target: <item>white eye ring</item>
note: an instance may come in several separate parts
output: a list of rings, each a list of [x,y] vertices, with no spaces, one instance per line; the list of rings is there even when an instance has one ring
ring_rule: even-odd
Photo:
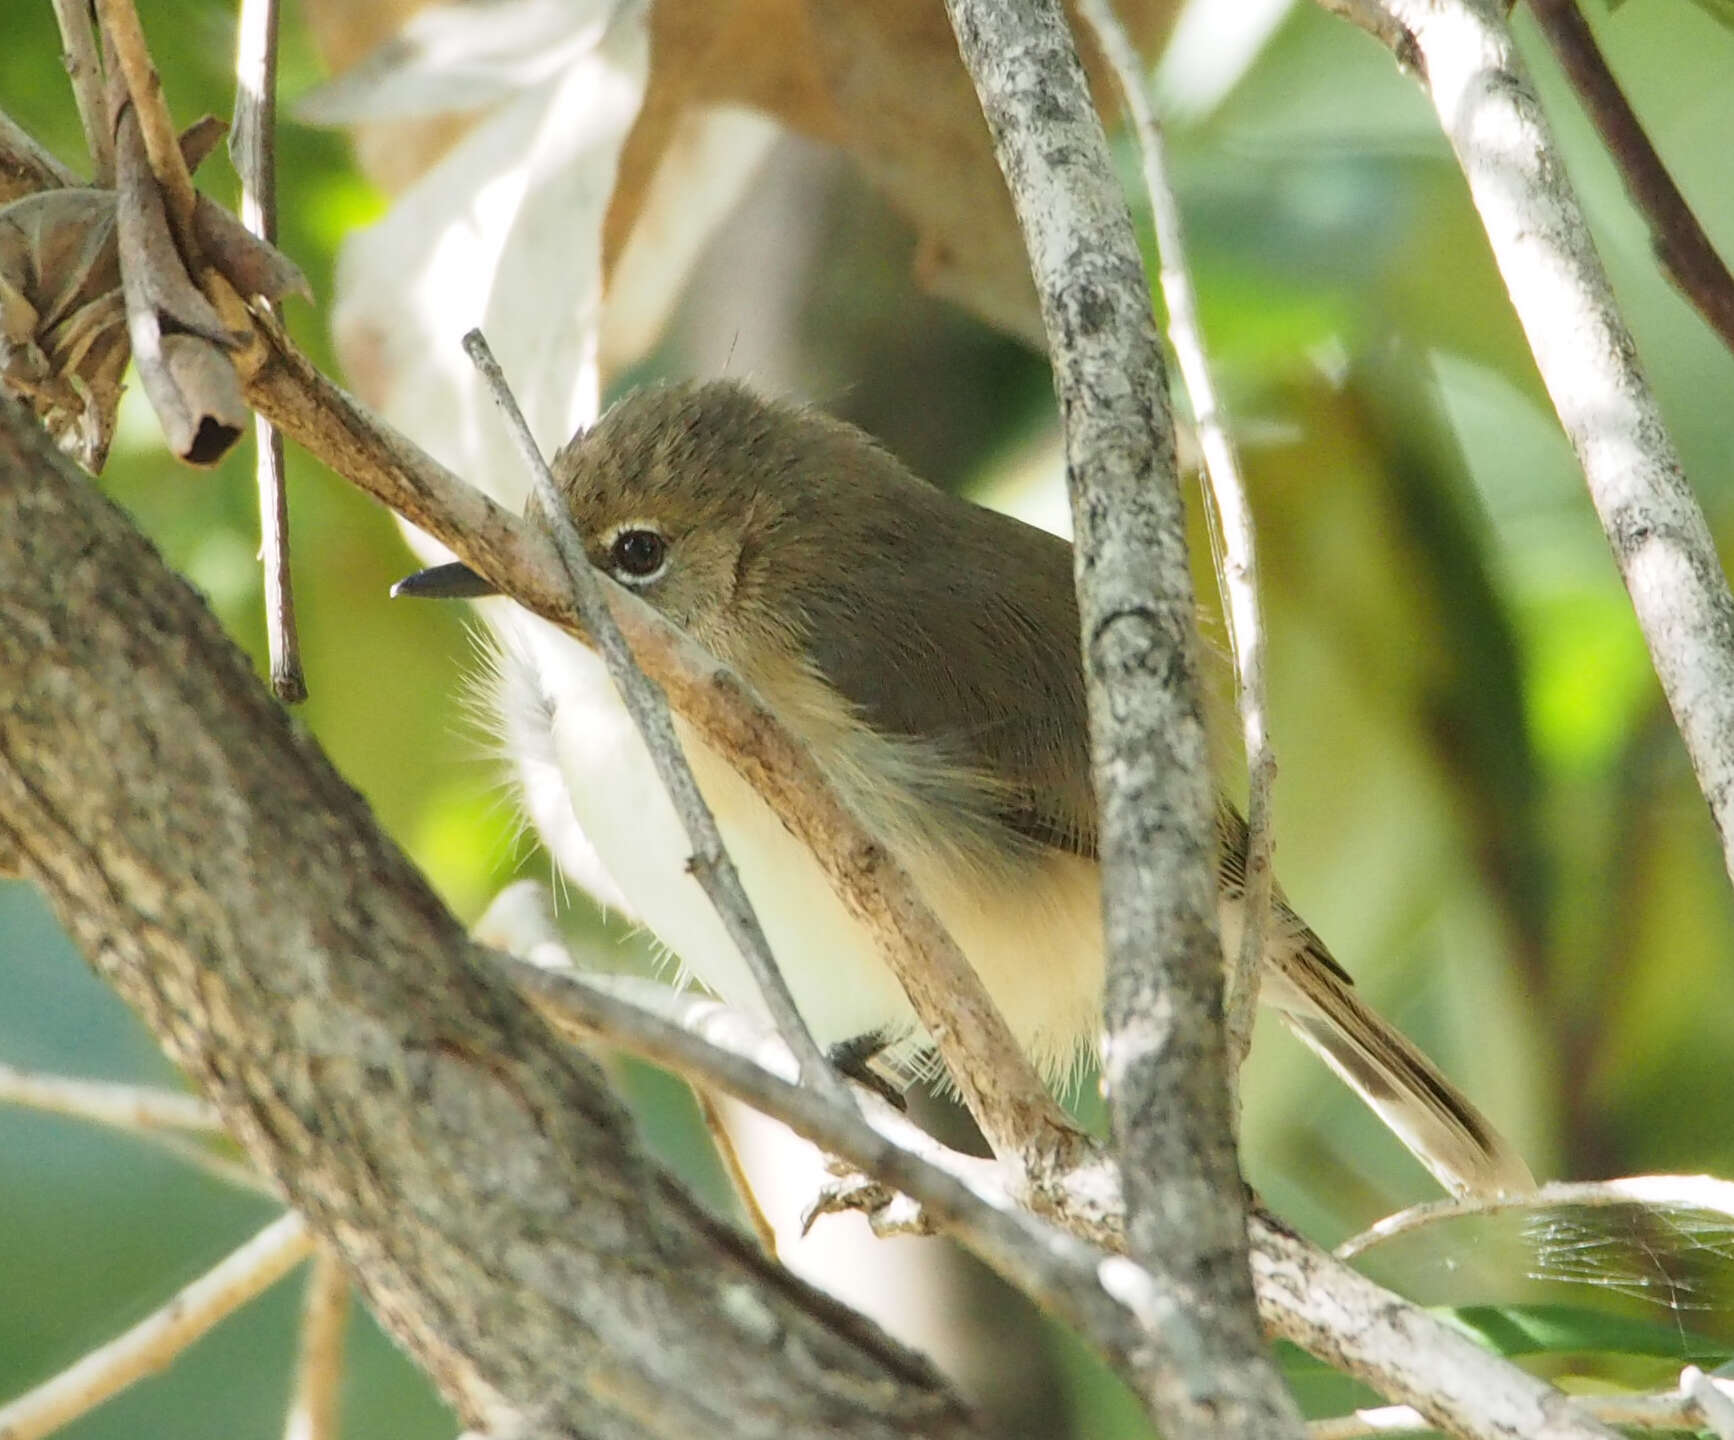
[[[619,582],[634,588],[646,586],[660,579],[667,570],[670,558],[670,549],[660,526],[648,519],[633,519],[618,524],[605,533],[603,540],[606,568]]]

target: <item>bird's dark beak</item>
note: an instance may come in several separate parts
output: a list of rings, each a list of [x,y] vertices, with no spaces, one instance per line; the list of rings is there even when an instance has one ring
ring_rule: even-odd
[[[462,562],[452,562],[416,572],[397,582],[389,591],[393,598],[402,597],[440,599],[475,598],[500,594],[496,587]]]

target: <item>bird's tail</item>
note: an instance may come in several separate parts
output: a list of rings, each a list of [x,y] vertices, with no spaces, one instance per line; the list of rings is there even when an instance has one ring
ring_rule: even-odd
[[[1432,1174],[1454,1195],[1524,1194],[1535,1190],[1535,1180],[1518,1152],[1415,1046],[1363,1002],[1316,935],[1279,903],[1270,916],[1278,931],[1267,942],[1266,1001],[1280,1011],[1289,1028],[1359,1094]],[[1298,930],[1284,937],[1281,918],[1294,919]]]

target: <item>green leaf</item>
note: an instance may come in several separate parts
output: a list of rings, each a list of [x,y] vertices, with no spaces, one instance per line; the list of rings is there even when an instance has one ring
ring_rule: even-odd
[[[1647,1321],[1569,1305],[1538,1304],[1530,1305],[1485,1305],[1438,1309],[1438,1317],[1500,1355],[1509,1357],[1529,1354],[1597,1352],[1660,1357],[1712,1367],[1728,1360],[1732,1352],[1728,1344],[1694,1333],[1672,1323]]]

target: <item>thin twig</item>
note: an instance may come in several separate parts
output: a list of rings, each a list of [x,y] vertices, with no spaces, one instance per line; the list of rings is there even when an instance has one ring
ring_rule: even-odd
[[[644,674],[610,609],[546,461],[535,442],[497,362],[479,329],[465,335],[464,348],[486,381],[532,474],[533,490],[580,613],[612,680],[650,753],[663,786],[679,815],[694,852],[688,869],[704,889],[735,946],[751,970],[769,1012],[800,1061],[801,1080],[842,1105],[853,1105],[849,1092],[812,1037],[770,949],[769,943],[679,742],[666,698]]]
[[[95,1408],[140,1378],[157,1371],[199,1337],[283,1276],[314,1248],[303,1218],[293,1212],[283,1215],[144,1320],[110,1342],[90,1352],[66,1370],[0,1408],[0,1435],[7,1440],[37,1440]]]
[[[1265,957],[1265,938],[1272,891],[1271,797],[1277,764],[1268,737],[1264,658],[1265,640],[1258,586],[1254,522],[1246,486],[1204,345],[1185,244],[1184,225],[1168,171],[1164,135],[1150,105],[1141,62],[1109,0],[1081,0],[1080,12],[1092,29],[1124,97],[1137,136],[1156,235],[1160,282],[1168,314],[1168,334],[1190,398],[1209,485],[1223,535],[1222,576],[1237,674],[1237,694],[1248,773],[1247,844],[1244,860],[1243,927],[1238,955],[1229,957],[1231,967],[1225,991],[1225,1025],[1231,1077],[1237,1073],[1250,1048]]]
[[[1730,351],[1734,351],[1734,279],[1661,159],[1595,41],[1594,34],[1574,0],[1531,0],[1529,8],[1597,129],[1626,186],[1629,197],[1647,220],[1655,253],[1665,272]]]
[[[712,1094],[700,1085],[694,1085],[692,1091],[720,1162],[730,1181],[743,1212],[766,1255],[775,1257],[778,1252],[776,1231],[760,1202],[721,1109]]]
[[[1414,1205],[1387,1217],[1339,1245],[1333,1253],[1341,1260],[1348,1261],[1383,1243],[1439,1222],[1467,1217],[1568,1208],[1599,1208],[1625,1205],[1716,1213],[1734,1220],[1734,1183],[1706,1175],[1674,1175],[1658,1174],[1588,1182],[1551,1182],[1526,1195],[1468,1195]]]
[[[1141,1373],[1140,1395],[1160,1430],[1200,1437],[1300,1437],[1304,1425],[1260,1335],[1247,1259],[1247,1230],[1221,1010],[1223,955],[1219,932],[1214,799],[1198,672],[1194,597],[1166,376],[1145,271],[1126,204],[1061,0],[946,0],[946,8],[1010,193],[1038,294],[1063,426],[1100,845],[1106,966],[1103,1065],[1118,1156],[1125,1173],[1130,1253],[1185,1304],[1161,1332],[1165,1360]]]
[[[154,1146],[226,1185],[279,1201],[283,1199],[282,1193],[273,1181],[244,1161],[232,1160],[191,1136],[171,1131],[144,1132]]]
[[[213,1105],[196,1096],[153,1087],[26,1072],[0,1063],[0,1103],[13,1104],[132,1131],[174,1130],[223,1135],[224,1129]]]
[[[13,1104],[49,1113],[85,1120],[134,1134],[231,1186],[275,1197],[278,1191],[267,1179],[248,1166],[214,1152],[192,1134],[221,1135],[226,1133],[213,1107],[197,1097],[151,1087],[28,1073],[0,1064],[0,1104]]]
[[[277,0],[242,0],[237,28],[236,97],[230,152],[242,185],[240,217],[249,231],[274,245],[277,239],[277,214],[275,148],[278,12]],[[298,643],[292,583],[283,437],[268,420],[255,414],[256,467],[270,679],[273,692],[286,704],[302,703],[308,694]]]
[[[499,892],[470,930],[473,940],[545,969],[577,974],[579,967],[560,934],[548,906],[546,887],[528,879],[512,882]],[[766,1254],[776,1256],[778,1249],[775,1229],[761,1206],[721,1110],[700,1077],[681,1076],[687,1080],[720,1161],[734,1189],[744,1215]]]
[[[1710,1429],[1721,1440],[1734,1440],[1734,1431],[1713,1421],[1712,1410],[1721,1405],[1734,1409],[1734,1382],[1716,1380],[1689,1366],[1678,1390],[1651,1394],[1574,1395],[1571,1403],[1576,1410],[1605,1424],[1644,1429]],[[1368,1437],[1432,1433],[1437,1428],[1410,1406],[1389,1406],[1360,1410],[1347,1415],[1316,1421],[1308,1426],[1308,1440],[1364,1440]]]
[[[309,1270],[302,1312],[296,1376],[291,1406],[284,1433],[286,1440],[336,1440],[340,1432],[340,1409],[345,1339],[349,1313],[350,1280],[336,1253],[322,1246],[316,1250]]]
[[[92,166],[91,184],[97,188],[109,188],[113,186],[114,166],[112,125],[105,99],[97,42],[91,19],[89,0],[54,0],[54,8],[62,40],[63,58],[72,87]]]
[[[581,975],[500,955],[495,961],[557,1028],[641,1055],[698,1085],[734,1096],[921,1203],[920,1229],[949,1232],[1030,1294],[1055,1304],[1100,1346],[1121,1322],[1106,1314],[1075,1315],[1076,1239],[1091,1246],[1097,1280],[1119,1296],[1142,1325],[1173,1328],[1178,1318],[1148,1271],[1130,1261],[1108,1264],[1125,1245],[1124,1214],[1117,1196],[1104,1196],[1095,1176],[1076,1171],[1033,1196],[1015,1167],[948,1150],[874,1095],[863,1096],[860,1111],[844,1114],[791,1083],[797,1072],[792,1055],[768,1026],[711,1000],[633,977]],[[1564,1395],[1310,1245],[1259,1211],[1249,1224],[1261,1315],[1271,1330],[1395,1399],[1415,1404],[1448,1433],[1483,1440],[1612,1440],[1612,1433],[1574,1408]],[[1003,1212],[1012,1212],[1050,1252],[1043,1258],[1015,1253],[1025,1244],[1004,1232]],[[1043,1218],[1066,1229],[1065,1241],[1022,1211],[1044,1200]]]
[[[1509,30],[1503,0],[1356,0],[1355,15],[1382,37],[1401,31],[1398,55],[1420,77],[1460,166],[1545,387],[1573,448],[1722,844],[1725,867],[1734,878],[1734,603],[1707,521],[1680,465],[1569,180],[1568,171]]]
[[[183,256],[195,254],[194,218],[197,196],[162,90],[161,79],[153,61],[132,0],[96,0],[108,49],[107,56],[125,78],[125,88],[130,95],[152,171],[162,189],[165,208]],[[112,119],[120,119],[111,97]]]

